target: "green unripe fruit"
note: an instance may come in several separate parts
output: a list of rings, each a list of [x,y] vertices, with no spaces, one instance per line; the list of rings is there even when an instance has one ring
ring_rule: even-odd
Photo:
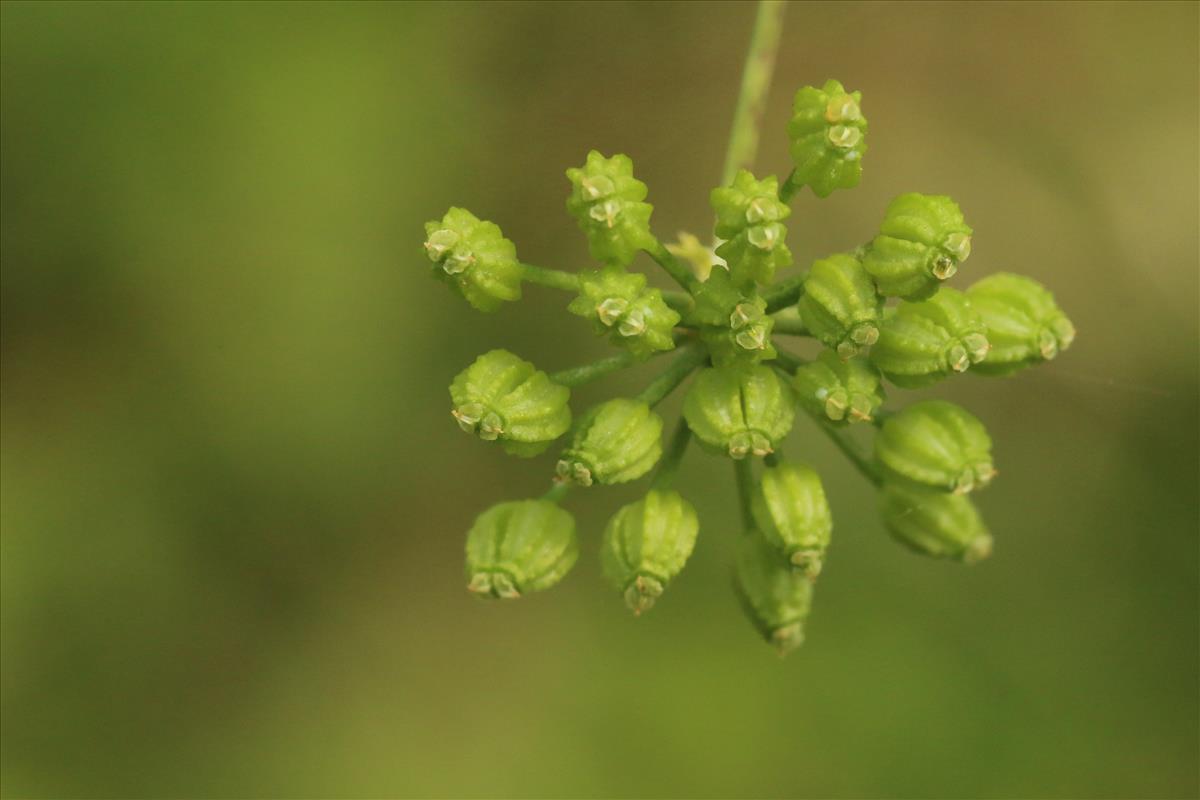
[[[888,207],[878,235],[871,243],[863,259],[865,268],[875,280],[880,294],[920,300],[935,291],[939,283],[953,276],[962,262],[970,256],[972,229],[966,225],[958,205],[950,197],[908,193],[895,198]]]
[[[986,558],[992,551],[993,540],[985,526],[978,510],[968,497],[887,483],[881,493],[881,508],[885,525],[895,539],[916,551],[933,557],[954,559],[969,564]]]
[[[995,475],[991,454],[991,439],[980,421],[960,406],[944,401],[931,400],[916,403],[887,418],[875,439],[875,459],[888,477],[906,484],[963,494],[987,485]]]
[[[525,500],[501,503],[485,511],[477,518],[468,535],[466,550],[468,589],[481,596],[505,599],[514,599],[526,593],[547,589],[559,582],[574,565],[578,554],[574,520],[571,514],[547,500]]]
[[[990,375],[1007,375],[1027,366],[1051,359],[1070,346],[1075,336],[1074,326],[1057,305],[1052,294],[1038,282],[1026,277],[1009,273],[999,273],[978,281],[967,290],[967,295],[984,320],[992,347],[984,361],[975,368],[977,372]]]
[[[440,221],[429,221],[425,225],[427,239],[424,244],[426,254],[435,266],[434,274],[457,291],[476,309],[487,312],[496,311],[503,302],[519,300],[521,296],[521,271],[514,244],[503,236],[499,227],[492,222],[482,221],[465,209],[451,207]]]
[[[874,284],[860,262],[853,255],[837,254],[814,263],[804,284],[804,293],[798,304],[799,313],[807,330],[824,344],[835,349],[840,357],[848,359],[874,344],[878,338],[878,327],[882,314],[882,300],[876,292]]]
[[[788,126],[791,159],[796,167],[791,181],[797,186],[808,185],[818,197],[826,197],[836,189],[855,187],[862,176],[862,158],[866,151],[867,119],[861,114],[861,92],[847,93],[838,81],[829,79],[820,90],[811,86],[800,89],[795,96],[793,114]]]
[[[688,426],[706,448],[740,460],[748,455],[763,456],[773,452],[775,445],[790,431],[794,417],[791,390],[771,368],[758,364],[702,369],[686,396],[683,413]]]
[[[777,353],[770,339],[775,320],[766,314],[766,302],[760,297],[742,298],[731,310],[725,325],[705,325],[700,328],[700,337],[707,347],[713,364],[719,366],[737,363],[755,363],[776,358]]]
[[[617,398],[594,407],[581,418],[573,433],[571,446],[564,451],[555,469],[559,480],[585,486],[597,483],[608,485],[634,480],[646,474],[661,457],[662,419],[644,402],[626,398]]]
[[[791,209],[778,199],[778,182],[774,175],[758,182],[747,170],[740,170],[731,186],[714,189],[709,198],[717,215],[716,234],[726,240],[715,252],[727,262],[734,285],[744,285],[756,281],[763,284],[770,283],[777,269],[792,264],[792,256],[784,241],[787,231],[781,221],[790,215]]]
[[[698,519],[692,506],[675,491],[651,490],[640,500],[622,507],[609,521],[602,537],[601,556],[605,575],[622,594],[628,606],[636,615],[651,608],[670,582],[683,568],[693,549],[698,531]]]
[[[823,350],[816,360],[798,368],[793,379],[793,387],[799,402],[811,413],[823,416],[834,423],[843,425],[872,419],[885,398],[878,371],[870,362],[863,358],[840,359],[832,350]]]
[[[567,431],[570,426],[569,389],[553,382],[532,364],[507,351],[498,349],[482,355],[470,366],[455,377],[450,387],[450,393],[454,406],[452,414],[462,429],[487,441],[500,441],[506,452],[523,457],[530,457],[544,451],[552,441]]]
[[[739,543],[736,564],[736,586],[746,614],[766,640],[777,648],[781,656],[801,645],[804,639],[804,626],[810,610],[813,584],[804,573],[793,569],[779,557],[778,552],[756,531],[748,531]]]
[[[777,550],[788,563],[805,574],[811,580],[821,572],[825,552],[830,541],[832,526],[831,512],[818,474],[808,466],[786,462],[764,470],[761,481],[752,499],[753,520],[766,541]]]
[[[587,237],[591,256],[598,261],[625,266],[629,264],[639,250],[651,248],[656,241],[648,228],[653,206],[644,202],[647,192],[646,185],[632,176],[632,160],[622,153],[608,158],[594,150],[589,153],[584,167],[567,169],[566,174],[573,187],[567,201],[567,208]]]
[[[610,266],[603,269],[581,273],[579,294],[569,305],[567,310],[589,320],[596,334],[607,336],[611,342],[632,352],[640,358],[645,358],[657,351],[672,350],[675,346],[672,331],[682,318],[664,303],[660,289],[646,289],[646,278],[643,274],[625,272],[623,268]]]
[[[879,340],[871,350],[870,359],[890,381],[901,387],[916,388],[931,384],[956,372],[963,372],[984,360],[989,351],[989,339],[983,319],[965,293],[943,286],[928,299],[921,301],[903,301],[886,315],[880,328]]]

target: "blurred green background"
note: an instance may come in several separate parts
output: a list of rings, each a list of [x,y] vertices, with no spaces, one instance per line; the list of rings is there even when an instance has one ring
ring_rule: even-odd
[[[787,172],[785,125],[794,89],[834,76],[864,93],[872,140],[861,187],[818,201],[805,191],[794,205],[789,241],[800,262],[853,246],[870,235],[892,195],[911,190],[954,195],[977,232],[964,280],[1004,268],[1032,274],[1052,288],[1080,330],[1075,348],[1052,364],[1005,381],[962,378],[932,391],[968,404],[993,430],[1001,479],[979,499],[998,540],[994,559],[973,569],[919,559],[887,539],[876,518],[873,494],[811,425],[798,424],[787,451],[822,465],[838,525],[804,648],[782,662],[756,638],[731,597],[727,562],[737,523],[729,464],[692,452],[682,479],[703,520],[696,556],[658,609],[636,621],[601,580],[594,549],[603,520],[639,487],[576,493],[584,558],[560,588],[510,605],[480,603],[463,591],[462,537],[476,513],[495,502],[543,491],[554,456],[516,464],[455,429],[445,386],[480,351],[502,345],[554,370],[605,353],[556,292],[531,287],[524,302],[483,317],[427,276],[422,224],[456,203],[500,224],[526,260],[574,269],[587,265],[585,243],[564,211],[565,170],[592,148],[629,153],[650,188],[659,236],[706,231],[754,9],[751,4],[69,4],[4,2],[2,9],[2,463],[3,791],[6,796],[857,797],[1194,797],[1198,795],[1197,332],[1198,4],[796,4],[789,10],[758,163],[760,172]],[[644,370],[580,393],[582,403],[642,385]]]

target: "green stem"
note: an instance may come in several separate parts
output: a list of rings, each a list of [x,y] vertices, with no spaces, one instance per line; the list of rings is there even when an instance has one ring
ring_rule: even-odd
[[[761,296],[766,302],[767,313],[773,313],[784,309],[797,303],[804,290],[804,283],[807,277],[807,273],[803,273],[781,281],[762,291]]]
[[[811,337],[812,335],[807,329],[801,319],[793,317],[777,317],[772,328],[772,332],[776,334],[805,337]]]
[[[759,129],[773,72],[780,37],[785,6],[781,0],[760,0],[750,44],[743,70],[722,176],[721,186],[729,185],[739,169],[750,169],[755,159],[759,141]]]
[[[588,383],[612,373],[631,366],[638,362],[638,358],[629,352],[623,352],[616,355],[610,356],[588,364],[562,370],[549,375],[550,380],[561,385],[572,388]]]
[[[669,489],[677,472],[683,456],[687,449],[691,439],[691,431],[682,416],[678,422],[667,448],[660,462],[652,482],[652,488],[663,490]]]
[[[861,452],[855,443],[851,441],[844,429],[834,427],[828,420],[809,412],[817,427],[821,429],[867,480],[877,487],[882,486],[882,479],[871,460]]]
[[[579,291],[579,276],[574,273],[569,273],[561,270],[536,266],[531,264],[521,263],[522,280],[531,283],[552,288],[570,291]]]
[[[573,484],[565,481],[561,482],[556,481],[550,489],[542,495],[541,499],[557,503],[564,499]]]
[[[779,194],[780,200],[785,203],[789,203],[792,198],[799,187],[792,182],[795,175],[795,168],[787,176],[780,187]]]
[[[696,281],[690,269],[666,249],[659,240],[655,240],[654,245],[645,251],[657,263],[681,286],[690,293],[692,286]]]
[[[733,460],[743,526],[748,531],[754,528],[753,515],[751,509],[751,500],[754,489],[754,481],[751,460],[747,458]]]
[[[690,294],[684,292],[672,291],[662,291],[662,298],[666,305],[677,312],[684,313],[691,311],[694,305],[693,301]]]
[[[664,399],[706,359],[708,354],[705,349],[694,344],[690,344],[680,348],[682,352],[669,367],[635,397],[653,407]]]

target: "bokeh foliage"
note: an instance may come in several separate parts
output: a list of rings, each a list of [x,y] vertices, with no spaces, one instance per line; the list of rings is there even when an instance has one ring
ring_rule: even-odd
[[[564,170],[593,148],[630,153],[649,186],[656,231],[705,233],[753,10],[746,4],[3,4],[2,9],[2,499],[3,791],[6,796],[654,796],[1193,797],[1198,793],[1197,444],[1197,4],[799,4],[789,9],[757,173],[787,172],[785,128],[794,88],[835,76],[863,91],[873,139],[861,187],[818,202],[805,192],[794,205],[789,242],[799,264],[862,242],[894,195],[906,190],[954,195],[977,233],[964,278],[1012,268],[1051,286],[1081,333],[1072,350],[1051,365],[1002,382],[963,378],[945,387],[990,426],[1001,476],[979,500],[997,539],[993,560],[972,570],[916,558],[886,538],[864,485],[810,426],[798,424],[787,453],[822,464],[837,526],[805,650],[780,663],[755,638],[724,590],[737,519],[727,462],[690,453],[681,486],[713,485],[695,501],[703,524],[693,561],[658,608],[636,621],[602,583],[596,550],[606,511],[636,495],[636,487],[576,494],[584,551],[578,571],[553,592],[501,607],[478,603],[462,587],[462,539],[476,512],[503,498],[541,493],[545,480],[456,431],[444,387],[480,350],[504,346],[555,370],[605,346],[563,308],[568,297],[531,287],[521,312],[482,317],[426,276],[421,225],[457,203],[499,223],[527,260],[575,269],[587,264],[586,246],[564,211]],[[638,371],[623,384],[580,391],[582,402],[641,385]]]

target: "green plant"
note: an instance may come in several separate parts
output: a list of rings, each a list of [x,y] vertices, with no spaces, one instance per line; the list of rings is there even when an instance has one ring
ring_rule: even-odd
[[[859,95],[835,81],[799,90],[788,129],[794,169],[781,185],[774,176],[758,179],[749,170],[757,144],[757,111],[766,92],[782,8],[776,2],[760,4],[722,184],[710,193],[719,245],[708,251],[693,236],[666,246],[650,230],[652,207],[628,157],[590,152],[583,167],[566,170],[571,189],[566,206],[587,238],[597,268],[575,274],[523,263],[498,227],[456,207],[426,226],[425,250],[436,274],[479,310],[492,311],[520,297],[522,282],[573,292],[568,308],[621,351],[609,359],[548,374],[503,349],[488,352],[453,380],[453,415],[462,428],[518,456],[533,457],[567,434],[549,490],[541,499],[502,503],[481,514],[467,538],[468,588],[484,597],[511,598],[552,586],[568,572],[578,555],[574,521],[560,506],[570,487],[627,483],[658,469],[644,498],[620,509],[605,527],[600,546],[605,574],[636,614],[650,609],[686,565],[699,530],[695,510],[671,484],[693,435],[704,449],[733,461],[744,532],[735,565],[738,593],[755,626],[783,652],[798,645],[832,533],[832,518],[819,475],[811,466],[782,458],[781,447],[799,408],[833,441],[878,491],[885,526],[900,542],[923,554],[973,563],[990,553],[992,540],[968,494],[987,485],[994,476],[990,439],[980,420],[955,404],[933,400],[886,412],[884,380],[902,387],[925,387],[962,372],[1001,376],[1054,357],[1070,344],[1075,332],[1046,289],[1027,278],[1002,273],[983,279],[963,292],[945,286],[970,256],[972,232],[956,202],[945,196],[905,193],[890,203],[877,234],[863,247],[818,259],[802,274],[776,279],[794,260],[786,241],[791,199],[806,185],[818,198],[859,183],[868,130]],[[635,397],[609,399],[571,421],[569,389],[673,350],[674,361]],[[666,450],[656,405],[697,371]],[[661,266],[683,291],[659,291],[628,267],[643,252]],[[782,337],[808,337],[824,348],[813,360],[803,359],[779,344]],[[876,427],[873,458],[862,453],[846,431],[859,422]],[[756,476],[753,458],[766,462]]]

